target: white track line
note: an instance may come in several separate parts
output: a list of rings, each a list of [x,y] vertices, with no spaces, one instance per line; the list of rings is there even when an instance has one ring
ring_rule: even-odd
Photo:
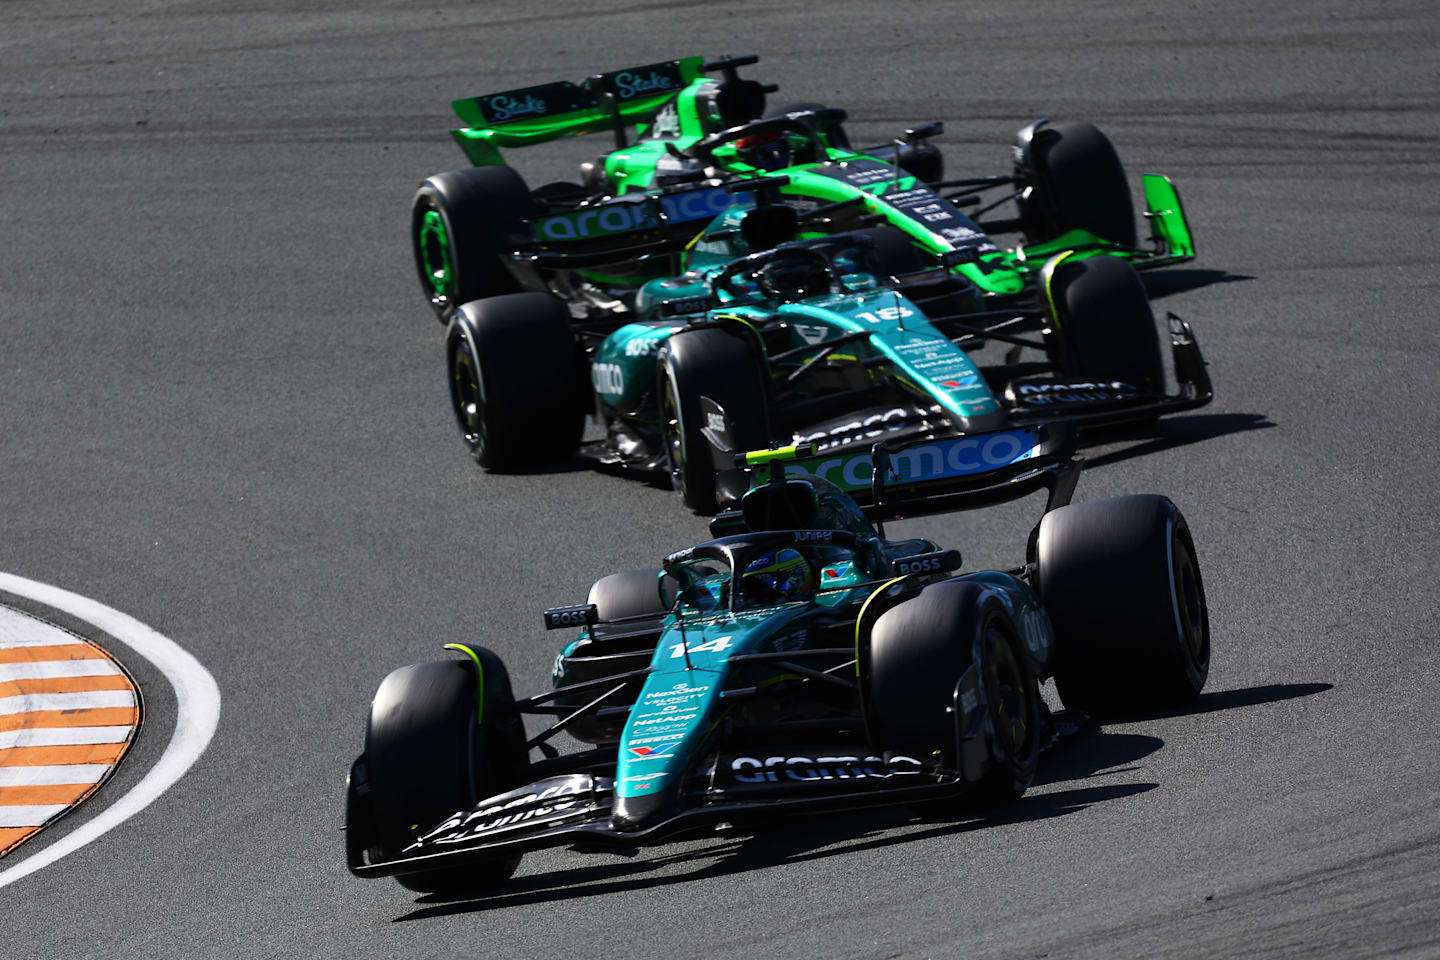
[[[83,677],[120,674],[119,668],[111,660],[97,659],[44,661],[11,663],[0,663],[0,682],[27,679],[45,679]]]
[[[19,747],[85,745],[125,742],[134,728],[125,724],[113,726],[38,728],[29,728],[12,731],[0,731],[0,749]]]
[[[129,690],[103,690],[86,692],[21,694],[0,698],[0,715],[5,715],[39,711],[48,711],[128,707],[135,706],[134,694]]]
[[[0,786],[45,786],[96,783],[106,775],[113,765],[108,763],[87,764],[33,765],[24,765],[0,767]]]
[[[177,701],[175,730],[162,755],[133,788],[79,827],[10,868],[0,872],[0,887],[7,886],[79,849],[141,811],[177,782],[202,755],[217,728],[222,697],[213,677],[197,659],[174,642],[134,618],[79,594],[5,573],[0,573],[0,589],[63,611],[104,630],[156,667],[174,687]]]

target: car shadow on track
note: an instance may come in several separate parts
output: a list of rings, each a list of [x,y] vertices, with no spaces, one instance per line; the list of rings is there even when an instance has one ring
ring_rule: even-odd
[[[935,838],[1002,824],[1044,819],[1077,812],[1095,803],[1136,795],[1157,788],[1156,783],[1134,783],[1087,787],[1028,796],[1005,810],[981,817],[941,821],[918,815],[907,807],[883,808],[871,812],[833,815],[822,820],[784,821],[784,827],[761,835],[724,840],[699,849],[688,849],[635,860],[520,877],[493,894],[460,900],[431,895],[418,899],[419,908],[392,922],[407,922],[530,904],[562,902],[685,883]],[[684,870],[686,864],[699,864],[698,869]],[[684,873],[666,872],[678,866]]]
[[[1200,414],[1168,418],[1138,427],[1125,425],[1103,430],[1086,430],[1081,441],[1082,449],[1132,441],[1141,441],[1128,446],[1085,458],[1086,469],[1094,469],[1227,435],[1276,427],[1267,415],[1248,413],[1228,413],[1224,414]]]
[[[1196,701],[1183,707],[1167,710],[1131,715],[1122,718],[1126,722],[1138,722],[1171,717],[1196,715],[1223,710],[1236,709],[1315,695],[1333,689],[1333,683],[1286,683],[1282,684],[1270,684],[1202,694]]]
[[[469,895],[462,899],[432,895],[418,898],[418,908],[393,922],[406,922],[528,904],[584,899],[621,891],[654,888],[860,852],[1008,824],[1047,819],[1078,812],[1094,804],[1149,792],[1159,784],[1145,782],[1080,786],[1030,794],[1009,807],[977,813],[952,805],[901,806],[784,820],[781,827],[753,836],[717,837],[697,848],[694,842],[677,844],[678,849],[656,848],[622,863],[609,860],[595,866],[520,876],[491,894]],[[1135,769],[1129,766],[1163,746],[1162,739],[1136,734],[1110,734],[1094,728],[1060,744],[1045,758],[1036,787]]]
[[[1165,270],[1143,273],[1142,277],[1146,291],[1152,300],[1216,284],[1247,281],[1256,279],[1254,276],[1230,273],[1223,270],[1191,269],[1169,269]]]

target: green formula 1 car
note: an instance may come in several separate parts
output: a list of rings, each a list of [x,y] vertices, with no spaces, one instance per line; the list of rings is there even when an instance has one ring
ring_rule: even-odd
[[[935,434],[989,430],[1003,412],[1086,414],[1091,422],[1152,416],[1209,401],[1209,385],[1189,330],[1172,322],[1180,390],[1168,397],[1154,319],[1135,270],[1188,260],[1195,252],[1177,192],[1162,176],[1144,176],[1150,242],[1138,244],[1128,182],[1109,140],[1089,124],[1036,122],[1019,131],[1011,174],[945,180],[933,123],[874,148],[851,149],[842,111],[805,103],[767,114],[766,87],[736,75],[753,57],[708,64],[692,58],[597,75],[583,85],[549,84],[455,102],[469,126],[454,133],[476,167],[431,177],[416,195],[411,229],[419,275],[430,304],[448,325],[447,361],[454,411],[466,443],[483,466],[502,468],[567,457],[577,449],[587,411],[605,426],[605,438],[585,450],[602,463],[670,475],[690,506],[707,511],[737,495],[698,442],[714,400],[731,419],[733,446],[715,451],[722,460],[740,449],[826,437],[837,443],[868,436],[873,425]],[[612,150],[584,166],[580,182],[529,188],[499,150],[607,130],[616,136]],[[982,372],[963,354],[997,339],[1014,347],[1002,370]],[[1015,216],[978,220],[1013,200]],[[858,255],[833,240],[869,238]],[[783,246],[783,264],[761,258]],[[1044,356],[1020,362],[1027,346]],[[1017,236],[1007,248],[991,237]],[[815,279],[819,259],[829,278]]]
[[[1044,751],[1093,716],[1172,706],[1193,701],[1205,683],[1211,656],[1207,609],[1195,546],[1181,512],[1164,496],[1137,496],[1068,504],[1080,466],[1063,431],[1041,428],[1013,464],[916,484],[893,469],[913,448],[882,441],[873,455],[876,491],[868,512],[823,478],[781,471],[801,454],[793,449],[748,454],[757,482],[736,510],[711,521],[712,540],[666,556],[661,569],[615,574],[593,584],[586,604],[547,610],[546,627],[581,630],[556,658],[551,691],[517,700],[500,658],[478,645],[449,644],[461,658],[401,667],[382,681],[370,709],[363,754],[352,764],[347,791],[348,868],[359,877],[394,876],[413,890],[455,892],[504,882],[527,850],[553,846],[614,852],[717,831],[757,832],[782,815],[918,802],[957,812],[1012,802],[1030,785]],[[1047,510],[1029,538],[1023,565],[960,574],[961,555],[924,539],[886,539],[883,518],[981,505],[1049,488]],[[1052,715],[1038,687],[1051,677],[1068,711]],[[560,755],[550,743],[562,731],[594,747]],[[549,718],[527,735],[522,716]]]

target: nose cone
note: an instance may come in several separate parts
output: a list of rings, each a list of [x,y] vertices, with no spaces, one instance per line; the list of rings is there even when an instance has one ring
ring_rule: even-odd
[[[669,813],[671,806],[671,799],[666,791],[642,796],[624,797],[617,797],[612,811],[611,824],[613,829],[618,832],[632,832],[644,829],[658,823]]]

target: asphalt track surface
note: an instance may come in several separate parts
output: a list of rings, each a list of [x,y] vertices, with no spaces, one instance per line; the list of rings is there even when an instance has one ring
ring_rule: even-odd
[[[1437,720],[1436,329],[1440,15],[1431,3],[884,4],[855,2],[714,4],[66,3],[9,0],[0,22],[0,570],[86,594],[142,620],[188,649],[214,674],[225,700],[218,731],[202,760],[159,801],[100,840],[4,890],[0,953],[7,957],[776,956],[795,957],[1440,956],[1440,724]],[[543,606],[582,600],[593,578],[646,563],[704,533],[666,490],[582,471],[488,477],[466,458],[448,415],[440,331],[418,297],[405,236],[409,196],[422,176],[464,164],[448,136],[450,98],[685,54],[753,51],[786,97],[845,105],[859,141],[939,118],[951,171],[1001,172],[1015,128],[1036,117],[1093,120],[1113,137],[1131,173],[1166,171],[1179,183],[1201,248],[1198,260],[1151,282],[1159,304],[1194,322],[1219,391],[1211,408],[1092,446],[1079,498],[1164,491],[1182,505],[1196,534],[1210,599],[1215,655],[1208,691],[1192,711],[1111,725],[1066,751],[1007,816],[939,824],[898,812],[834,817],[763,839],[697,841],[625,857],[533,854],[500,896],[446,903],[347,875],[341,857],[342,784],[375,683],[393,666],[437,656],[443,641],[481,641],[503,654],[521,691],[543,685],[558,639],[537,629]],[[1038,504],[910,524],[959,547],[975,565],[1013,561]],[[134,662],[150,711],[137,750],[92,804],[98,809],[140,778],[174,728],[174,702],[157,674]],[[565,175],[582,152],[519,160],[533,183]],[[91,815],[83,811],[15,855],[36,851]]]

